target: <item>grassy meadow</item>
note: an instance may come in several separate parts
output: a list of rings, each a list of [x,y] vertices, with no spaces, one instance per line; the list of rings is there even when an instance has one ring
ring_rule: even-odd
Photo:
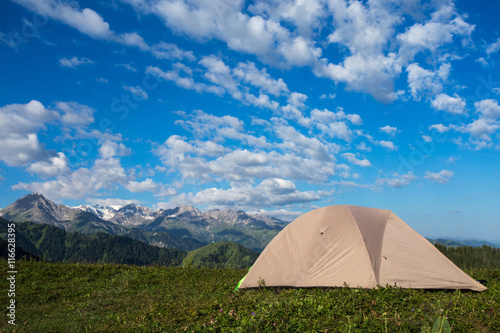
[[[500,270],[473,270],[467,272],[475,278],[487,280],[488,291],[480,293],[465,291],[434,291],[382,288],[373,290],[344,288],[332,289],[263,289],[234,291],[235,286],[247,270],[222,268],[216,269],[121,265],[111,264],[75,264],[26,261],[17,261],[16,266],[16,326],[8,325],[5,314],[0,324],[0,332],[196,332],[205,331],[228,332],[434,332],[433,326],[437,318],[444,315],[453,332],[500,332]],[[4,313],[9,300],[6,292],[1,292],[0,299]],[[2,291],[8,290],[7,281],[2,278]],[[7,261],[1,260],[2,267],[7,268]]]

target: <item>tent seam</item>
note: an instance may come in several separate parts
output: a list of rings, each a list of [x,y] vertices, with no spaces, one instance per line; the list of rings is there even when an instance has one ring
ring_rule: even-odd
[[[349,205],[347,205],[345,206],[348,211],[350,216],[351,216],[355,223],[355,226],[362,240],[364,251],[367,258],[370,264],[371,270],[375,279],[375,282],[378,283],[375,272],[373,268],[369,253],[366,247],[366,244],[363,238],[363,236],[359,227],[356,219],[353,215]]]
[[[382,257],[382,253],[385,237],[385,231],[387,227],[388,222],[392,212],[391,210],[387,210],[386,209],[387,213],[384,226],[384,230],[383,230],[381,242],[380,247],[380,253],[378,254],[380,258]],[[380,277],[382,265],[383,262],[381,258],[380,261],[381,259],[378,269],[379,270],[378,275],[377,284],[380,284]]]

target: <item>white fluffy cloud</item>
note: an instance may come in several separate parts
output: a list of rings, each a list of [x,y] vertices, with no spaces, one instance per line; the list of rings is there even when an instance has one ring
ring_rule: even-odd
[[[464,99],[457,95],[453,97],[443,93],[441,93],[434,98],[431,103],[432,107],[436,109],[441,111],[445,111],[451,114],[457,115],[461,115],[467,113],[465,108],[466,104]]]
[[[260,147],[264,147],[268,146],[268,142],[264,136],[258,137],[247,134],[244,129],[244,122],[237,118],[229,115],[218,117],[204,112],[196,109],[193,113],[189,114],[182,112],[177,113],[184,118],[176,121],[176,125],[179,125],[191,133],[197,138],[202,138],[207,137],[211,141],[201,144],[207,152],[218,154],[227,151],[223,147],[213,142],[223,141],[227,139],[232,139],[240,141],[248,145]]]
[[[297,66],[302,66],[309,65],[317,60],[321,56],[322,52],[321,48],[315,47],[315,43],[300,36],[297,37],[282,43],[279,45],[278,50],[279,54],[285,59],[287,64]]]
[[[13,186],[12,189],[17,190],[26,190],[32,192],[42,193],[50,199],[79,199],[84,198],[90,195],[95,195],[97,191],[95,180],[90,169],[81,168],[73,172],[67,176],[60,176],[57,180],[53,180],[45,182],[39,182],[25,183],[21,182]]]
[[[125,45],[137,47],[143,50],[148,50],[149,46],[144,42],[143,38],[134,32],[130,33],[124,33],[118,34],[110,29],[109,24],[95,11],[89,8],[85,8],[81,9],[75,2],[61,2],[54,0],[15,0],[15,2],[40,15],[49,17],[53,19],[61,22],[74,28],[80,32],[92,38],[114,41]]]
[[[68,173],[56,175],[56,179],[43,182],[37,182],[27,183],[21,182],[13,186],[12,189],[17,190],[24,190],[41,193],[52,199],[78,199],[85,198],[97,195],[101,189],[113,189],[118,184],[127,184],[129,179],[119,160],[115,158],[110,158],[106,159],[98,159],[91,168],[80,168],[74,171]]]
[[[103,159],[120,156],[127,156],[131,154],[131,149],[125,146],[123,143],[108,139],[103,139],[105,140],[102,140],[101,144],[98,150],[100,155]]]
[[[474,104],[476,109],[481,115],[483,117],[490,119],[496,119],[500,118],[500,107],[497,100],[489,99],[485,99],[487,100],[482,100],[477,102]]]
[[[125,170],[121,164],[119,158],[109,158],[105,159],[99,159],[95,161],[94,165],[91,169],[94,180],[95,178],[96,189],[105,188],[112,186],[116,183],[123,184],[127,182],[129,178],[126,174]]]
[[[471,34],[474,29],[474,25],[467,24],[462,17],[457,15],[452,2],[443,2],[443,6],[433,13],[430,20],[424,23],[417,23],[412,26],[403,33],[398,35],[398,39],[401,44],[400,53],[405,59],[410,60],[418,53],[424,51],[428,51],[432,53],[436,53],[438,49],[444,45],[452,42],[455,36],[461,38],[464,43],[468,42]]]
[[[52,110],[45,108],[39,101],[32,101],[27,104],[13,104],[0,108],[0,125],[3,135],[0,147],[0,158],[9,165],[16,166],[26,165],[29,172],[50,180],[27,183],[21,182],[13,186],[12,189],[43,193],[53,199],[78,199],[98,195],[101,190],[114,190],[118,184],[127,185],[130,179],[117,157],[129,155],[131,151],[121,143],[121,136],[102,132],[97,130],[89,131],[89,125],[94,122],[93,114],[95,110],[87,106],[73,102],[56,102]],[[68,156],[62,152],[48,151],[38,140],[37,132],[49,128],[58,127],[63,135],[56,138],[62,142],[71,141],[75,139],[94,140],[98,146],[99,158],[93,161],[90,168],[81,167],[72,171]],[[74,154],[74,145],[68,145],[71,154]]]
[[[362,167],[370,167],[372,166],[369,160],[365,159],[361,160],[358,159],[355,154],[351,153],[345,153],[341,155],[349,161],[349,162]]]
[[[397,62],[395,54],[389,54],[388,56],[380,55],[369,55],[355,54],[346,58],[342,64],[334,64],[324,61],[315,68],[315,75],[332,79],[333,81],[346,83],[347,89],[370,94],[377,100],[388,103],[396,99],[398,94],[394,92],[394,80],[401,72],[401,65]]]
[[[155,152],[171,171],[178,171],[184,180],[197,179],[204,181],[222,180],[227,181],[252,182],[256,179],[277,178],[315,182],[325,181],[335,173],[336,168],[330,147],[316,138],[306,136],[290,126],[279,122],[266,129],[273,131],[276,141],[272,146],[262,137],[247,134],[243,124],[239,119],[229,116],[218,117],[200,112],[192,116],[181,114],[188,119],[179,120],[177,124],[196,134],[194,140],[188,140],[179,136],[171,136],[162,144],[157,146]],[[214,140],[217,142],[207,143]]]
[[[265,68],[259,70],[256,66],[254,62],[248,62],[246,63],[239,63],[238,66],[233,69],[233,75],[241,80],[245,83],[247,83],[258,88],[262,91],[271,94],[275,96],[280,96],[285,93],[290,92],[285,82],[281,78],[277,79],[272,78],[267,72]]]
[[[489,55],[493,54],[494,53],[498,52],[499,49],[500,51],[500,36],[496,41],[489,45],[488,46],[486,49],[486,53]]]
[[[211,55],[202,57],[198,62],[198,68],[192,68],[179,62],[174,64],[172,70],[166,71],[154,66],[150,66],[146,69],[146,73],[154,75],[162,79],[174,82],[179,87],[201,93],[212,93],[221,96],[228,95],[244,104],[280,112],[288,119],[299,119],[303,116],[299,109],[305,107],[304,103],[307,98],[304,94],[296,92],[290,92],[285,82],[280,78],[276,79],[271,77],[265,69],[258,69],[253,62],[241,63],[232,68],[228,65],[218,56]],[[280,107],[279,102],[273,99],[284,95],[287,96],[288,105]],[[201,75],[197,76],[201,71]]]
[[[432,137],[431,137],[427,135],[422,135],[422,138],[425,142],[429,142],[428,143],[433,141]]]
[[[440,66],[438,70],[434,71],[427,70],[421,67],[417,63],[413,63],[407,66],[408,78],[408,83],[413,99],[418,100],[423,96],[432,97],[442,92],[443,88],[443,84],[447,82],[451,66],[449,63],[445,63]]]
[[[473,103],[476,110],[475,114],[477,118],[459,125],[455,124],[450,124],[446,126],[442,124],[434,124],[429,127],[429,131],[433,129],[441,133],[452,131],[456,132],[469,134],[470,138],[466,141],[461,137],[453,141],[461,145],[463,144],[471,148],[478,150],[494,146],[497,134],[500,129],[500,107],[497,100],[491,99],[485,99]],[[462,99],[455,99],[445,95],[443,103],[439,103],[441,108],[453,114],[460,114],[465,113],[464,107],[465,103]]]
[[[434,54],[445,53],[444,47],[452,43],[454,38],[459,38],[466,44],[475,26],[466,23],[456,11],[453,4],[449,2],[436,2],[434,10],[429,18],[406,27],[403,33],[397,34],[397,27],[404,26],[407,21],[402,19],[405,15],[426,18],[423,12],[415,14],[418,5],[412,7],[409,3],[396,8],[383,1],[371,1],[364,5],[359,2],[330,1],[328,5],[333,17],[334,30],[329,36],[329,41],[350,52],[340,63],[332,62],[325,58],[315,65],[315,72],[318,76],[327,77],[337,82],[345,82],[348,89],[368,93],[380,101],[389,102],[397,98],[401,93],[394,91],[394,81],[399,77],[403,67],[412,62],[417,54],[430,52]],[[417,99],[423,93],[440,93],[442,83],[446,81],[449,69],[447,64],[442,64],[437,73],[423,70],[418,64],[410,64],[407,69],[409,73],[408,81],[413,97]],[[400,48],[394,51],[395,46]]]
[[[294,128],[290,126],[283,126],[285,125],[275,127],[275,134],[284,141],[279,145],[289,151],[292,151],[300,155],[307,156],[315,160],[328,162],[332,160],[331,155],[330,157],[328,147],[317,139],[308,137],[300,133]]]
[[[66,67],[75,68],[81,65],[88,64],[95,64],[93,63],[95,62],[88,58],[83,58],[74,57],[70,58],[61,58],[59,61],[60,66]]]
[[[464,142],[463,138],[455,139],[454,142],[458,144],[463,144],[477,150],[492,147],[495,141],[495,137],[500,129],[500,107],[497,100],[491,99],[485,99],[474,103],[477,118],[470,122],[459,125],[453,124],[446,126],[442,124],[436,124],[429,126],[430,131],[433,129],[441,133],[447,132],[451,130],[460,133],[465,133],[470,135],[469,141]],[[458,109],[452,112],[454,114],[460,114],[462,107],[465,102],[462,100],[458,101],[454,100],[450,107],[452,109],[456,107],[454,103],[458,104]]]
[[[192,51],[186,51],[181,49],[176,45],[171,43],[161,42],[160,43],[153,45],[151,49],[151,53],[158,59],[164,59],[181,61],[185,59],[193,62],[196,58]]]
[[[442,124],[434,124],[430,126],[429,125],[429,130],[431,130],[433,129],[439,132],[439,133],[443,133],[449,131],[450,129],[450,128]]]
[[[128,70],[133,72],[137,72],[137,69],[133,66],[130,64],[122,63],[118,63],[113,66],[118,67],[122,67]]]
[[[274,178],[265,180],[255,186],[252,186],[248,184],[231,187],[227,189],[214,188],[210,188],[194,193],[182,194],[172,198],[168,204],[163,204],[164,207],[173,206],[184,204],[208,206],[208,208],[221,208],[221,207],[245,209],[252,209],[255,207],[264,207],[283,206],[300,203],[306,203],[319,200],[321,195],[313,191],[298,191],[292,181],[279,178]]]
[[[374,141],[375,144],[383,147],[387,149],[387,150],[394,151],[398,149],[392,141],[382,140],[378,141]]]
[[[279,178],[270,178],[266,179],[257,186],[264,191],[276,195],[283,195],[292,193],[296,191],[295,185],[292,181]]]
[[[310,118],[300,118],[299,123],[309,128],[315,128],[319,130],[322,136],[329,139],[334,138],[338,138],[350,143],[353,137],[353,132],[350,128],[350,124],[359,126],[363,123],[362,118],[357,114],[346,114],[343,109],[339,107],[336,112],[326,109],[322,110],[314,109],[310,112]]]
[[[370,146],[369,148],[366,143],[367,142],[361,142],[360,144],[356,145],[356,149],[364,151],[370,151],[372,150]]]
[[[408,185],[414,180],[418,177],[411,172],[406,173],[408,174],[400,175],[400,174],[396,172],[391,177],[381,178],[377,179],[376,184],[380,186],[386,185],[384,186],[386,186],[398,188],[399,187],[403,187]]]
[[[50,127],[59,127],[63,134],[69,137],[71,133],[83,134],[90,124],[94,122],[93,114],[95,110],[85,105],[74,102],[57,102],[51,110],[38,101],[34,100],[26,104],[13,104],[0,107],[0,130],[2,134],[0,141],[0,160],[11,166],[21,166],[33,162],[29,171],[47,175],[53,173],[54,168],[63,168],[60,170],[67,170],[63,165],[66,157],[61,153],[48,152],[39,139],[39,132],[45,132]]]
[[[475,120],[471,123],[465,125],[458,130],[460,130],[470,134],[474,137],[487,141],[491,141],[491,135],[500,129],[500,122],[496,121],[486,118],[480,118]]]
[[[467,124],[465,124],[460,127],[453,128],[458,131],[470,134],[474,140],[471,142],[476,149],[486,148],[486,147],[490,146],[493,141],[492,137],[500,128],[500,121],[497,119],[500,118],[500,107],[497,100],[487,99],[479,101],[474,104],[479,118]]]
[[[68,163],[68,159],[64,153],[60,152],[56,156],[50,157],[46,160],[44,160],[32,163],[28,168],[28,171],[38,174],[43,176],[54,177],[58,175],[67,174],[70,170]]]
[[[329,1],[328,6],[329,14],[331,14],[334,29],[328,38],[329,42],[337,45],[348,50],[348,55],[339,63],[333,63],[324,57],[315,67],[315,73],[319,76],[326,77],[338,82],[346,83],[347,89],[367,93],[379,100],[385,102],[393,101],[397,95],[394,91],[393,81],[401,72],[402,68],[400,63],[397,59],[397,54],[389,51],[386,47],[389,40],[395,35],[395,26],[401,23],[399,16],[392,12],[390,7],[377,1],[369,2],[366,6],[357,1],[347,3],[343,1]]]
[[[283,38],[287,39],[289,32],[274,21],[264,19],[261,15],[251,16],[242,12],[244,2],[238,1],[229,3],[221,0],[207,1],[186,1],[164,0],[156,2],[138,1],[127,1],[142,13],[154,14],[160,17],[166,25],[175,31],[200,39],[216,38],[225,42],[229,48],[234,50],[257,55],[263,58],[271,57],[275,43]]]
[[[231,68],[223,62],[220,58],[213,56],[206,56],[201,59],[198,63],[206,68],[206,72],[204,73],[204,77],[213,84],[222,88],[234,98],[238,100],[242,100],[242,94],[240,91],[238,82],[235,79],[232,74]]]
[[[123,86],[124,89],[130,92],[140,98],[144,100],[146,100],[148,99],[148,95],[146,91],[140,86],[133,87],[129,86]]]
[[[175,63],[172,70],[166,72],[158,67],[152,66],[148,66],[145,73],[149,74],[154,75],[164,80],[173,81],[177,85],[185,89],[192,90],[200,93],[204,92],[208,92],[213,93],[219,95],[223,95],[226,91],[222,88],[214,85],[210,85],[205,83],[195,82],[192,76],[192,70],[186,66],[180,63]]]
[[[380,126],[379,131],[385,133],[389,135],[394,136],[397,132],[398,131],[396,127],[392,127],[392,126],[387,125],[383,127],[381,127]]]
[[[88,106],[79,103],[73,102],[57,102],[55,109],[59,111],[62,115],[60,120],[63,125],[67,127],[80,129],[86,127],[94,122],[94,118],[93,115],[96,110]]]
[[[270,99],[268,95],[263,94],[259,94],[259,96],[254,95],[252,94],[246,93],[245,92],[244,97],[245,102],[253,106],[255,106],[259,108],[266,109],[277,110],[279,106],[279,103]]]
[[[154,192],[158,191],[161,187],[161,184],[155,183],[152,179],[148,178],[147,179],[141,182],[131,181],[125,186],[130,192],[138,193],[148,191]]]
[[[442,183],[443,184],[448,183],[453,176],[455,172],[448,170],[442,170],[439,172],[435,173],[427,171],[426,172],[424,176],[424,178],[432,182]]]
[[[35,160],[43,159],[46,155],[45,149],[38,139],[37,133],[29,133],[25,135],[11,135],[7,138],[3,137],[0,141],[0,159],[10,166],[17,166],[25,164]]]
[[[46,125],[61,118],[58,112],[46,109],[40,102],[34,100],[26,104],[11,104],[0,108],[0,131],[2,134],[0,138],[0,159],[10,166],[17,166],[25,164],[35,160],[40,160],[45,159],[48,155],[43,145],[38,138],[38,132],[47,129]]]

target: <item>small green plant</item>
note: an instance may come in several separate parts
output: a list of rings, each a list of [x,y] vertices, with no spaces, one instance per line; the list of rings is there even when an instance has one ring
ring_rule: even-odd
[[[266,283],[264,279],[260,277],[259,277],[258,281],[258,285],[259,289],[263,289],[266,288]]]
[[[182,267],[187,268],[193,268],[193,261],[192,257],[189,257],[185,259],[185,262],[184,262]]]
[[[432,333],[451,333],[451,328],[449,323],[448,320],[444,314],[443,316],[439,316],[434,322],[433,328],[432,329]]]

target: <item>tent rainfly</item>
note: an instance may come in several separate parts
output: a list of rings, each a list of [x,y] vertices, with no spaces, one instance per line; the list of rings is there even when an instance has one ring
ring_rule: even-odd
[[[341,287],[346,286],[353,287],[372,288],[389,285],[405,288],[426,289],[468,289],[476,291],[485,291],[485,287],[470,277],[448,259],[427,240],[411,228],[392,212],[387,210],[346,205],[337,205],[316,209],[299,217],[288,225],[271,241],[239,284],[240,288],[254,288],[263,285],[270,287]]]

